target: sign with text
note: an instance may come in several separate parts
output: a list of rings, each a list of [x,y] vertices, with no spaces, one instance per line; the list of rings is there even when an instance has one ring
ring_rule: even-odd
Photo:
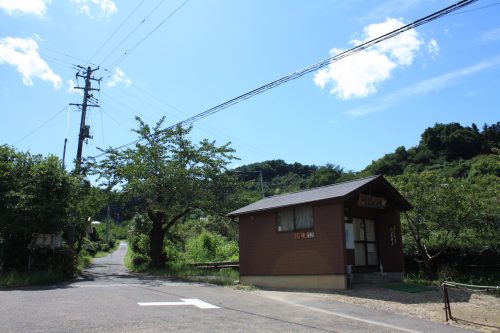
[[[386,209],[387,204],[387,200],[385,198],[373,196],[365,194],[360,194],[358,200],[358,205],[362,207],[381,209]]]
[[[304,239],[308,239],[315,238],[315,234],[314,231],[310,231],[308,232],[295,232],[294,237],[297,240]]]

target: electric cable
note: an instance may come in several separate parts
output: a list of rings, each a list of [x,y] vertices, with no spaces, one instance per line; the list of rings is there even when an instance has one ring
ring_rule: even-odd
[[[385,34],[368,41],[328,58],[323,60],[266,84],[229,100],[195,115],[182,121],[162,129],[165,130],[170,130],[176,127],[189,125],[201,119],[218,112],[240,102],[260,94],[287,82],[297,79],[307,74],[318,70],[342,59],[355,54],[372,46],[403,33],[440,18],[469,5],[479,0],[463,0],[417,20]],[[112,150],[119,150],[142,141],[142,139],[138,139],[115,148]],[[89,158],[95,159],[108,154],[105,152]]]
[[[142,0],[129,14],[122,22],[111,34],[101,45],[95,52],[92,56],[87,63],[91,63],[92,59],[101,51],[116,34],[130,18],[137,10],[141,7],[145,0]]]
[[[66,106],[57,112],[47,120],[45,121],[27,134],[22,137],[16,141],[12,144],[13,146],[20,142],[26,138],[30,136],[43,127],[58,116],[60,114],[68,108],[68,106]]]
[[[137,24],[136,25],[112,50],[100,61],[100,64],[103,64],[120,46],[138,30],[157,9],[166,1],[162,0],[158,2],[158,3],[148,15]]]
[[[455,13],[447,15],[450,16],[458,15],[483,9],[495,6],[500,5],[500,2],[496,2],[496,3],[491,4],[480,7],[474,8],[467,10],[462,11]]]
[[[68,54],[64,52],[59,51],[43,46],[39,46],[40,49],[42,49],[58,54],[74,60],[76,60],[76,61],[90,64],[94,66],[98,66],[96,64],[92,63],[81,58],[76,57]]]
[[[156,26],[147,34],[133,46],[123,53],[121,57],[116,60],[110,67],[114,67],[121,63],[123,60],[146,40],[156,31],[169,19],[173,16],[183,7],[189,2],[189,0],[185,0],[184,2],[180,4],[177,8],[166,17]]]

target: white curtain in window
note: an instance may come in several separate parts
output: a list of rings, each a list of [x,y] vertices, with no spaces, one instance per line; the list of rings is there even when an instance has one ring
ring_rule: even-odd
[[[353,220],[354,236],[354,240],[357,241],[364,240],[364,233],[363,220],[359,218],[354,218]]]
[[[282,209],[278,214],[278,231],[293,231],[294,229],[294,220],[293,209]]]
[[[370,241],[376,241],[375,231],[375,227],[374,220],[365,219],[366,237],[367,239],[365,240]]]
[[[300,207],[296,207],[295,210],[295,225],[296,229],[309,229],[313,227],[313,215],[312,206],[302,206]]]

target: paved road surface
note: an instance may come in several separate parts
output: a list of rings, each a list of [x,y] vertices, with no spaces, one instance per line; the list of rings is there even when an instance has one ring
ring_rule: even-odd
[[[457,328],[342,303],[289,293],[267,291],[251,292],[205,284],[180,282],[150,277],[146,275],[129,273],[122,264],[127,245],[123,243],[112,255],[96,260],[92,267],[83,272],[82,277],[75,282],[47,287],[25,288],[0,291],[0,332],[163,332],[167,331],[202,332],[382,332],[469,332]],[[152,306],[151,302],[168,302],[163,305]],[[141,306],[137,303],[148,303],[150,306]]]

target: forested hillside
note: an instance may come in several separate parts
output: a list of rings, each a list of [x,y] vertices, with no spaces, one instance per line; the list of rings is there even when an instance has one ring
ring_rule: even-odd
[[[359,172],[345,170],[341,165],[343,161],[334,161],[340,164],[312,165],[305,165],[297,162],[289,164],[282,160],[272,160],[246,165],[236,168],[239,179],[245,184],[247,200],[257,200],[261,195],[260,172],[262,172],[264,194],[267,196],[331,184],[360,177],[381,174],[392,176],[429,170],[439,171],[448,177],[464,177],[489,174],[500,177],[500,164],[498,160],[498,152],[494,151],[500,147],[500,122],[490,125],[484,125],[481,131],[475,124],[464,127],[457,123],[437,124],[427,129],[422,133],[420,142],[416,146],[407,148],[403,146],[398,147],[393,153],[389,153],[374,161],[365,168]]]

